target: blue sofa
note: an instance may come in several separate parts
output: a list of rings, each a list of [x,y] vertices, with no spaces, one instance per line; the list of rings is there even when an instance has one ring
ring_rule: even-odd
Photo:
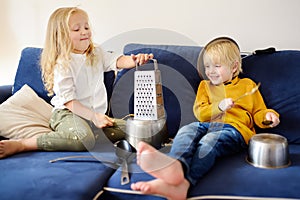
[[[264,97],[267,106],[276,110],[281,114],[281,124],[277,128],[261,130],[257,128],[258,133],[265,132],[279,134],[288,139],[291,165],[285,168],[273,169],[257,168],[247,163],[245,159],[247,155],[246,151],[234,156],[225,157],[217,160],[216,165],[201,179],[197,185],[191,188],[188,194],[189,199],[267,199],[271,198],[300,199],[300,133],[298,133],[300,118],[300,93],[298,71],[300,74],[300,51],[292,50],[284,50],[274,52],[253,54],[244,56],[243,61],[243,77],[250,77],[256,82],[261,82],[260,90]],[[121,199],[165,199],[158,196],[142,195],[130,190],[131,182],[154,179],[149,175],[143,172],[135,163],[134,159],[129,163],[130,183],[121,186],[120,178],[122,173],[121,168],[112,164],[116,157],[113,151],[102,152],[97,149],[91,152],[30,152],[22,153],[0,160],[0,189],[1,199]],[[154,54],[159,64],[162,76],[164,101],[167,119],[167,125],[169,137],[174,137],[180,127],[195,120],[192,111],[193,104],[198,85],[201,80],[196,70],[197,60],[202,47],[194,46],[129,44],[124,47],[124,54],[137,53],[141,52]],[[0,99],[2,103],[25,84],[33,88],[39,96],[49,102],[49,97],[45,96],[45,92],[40,77],[38,61],[41,49],[32,47],[23,49],[16,76],[14,86],[0,86]],[[119,118],[133,112],[133,69],[121,71],[116,78],[111,71],[105,75],[106,84],[110,101],[110,115]],[[73,158],[50,163],[49,161],[68,156],[74,156]],[[169,146],[163,146],[160,151],[168,151]],[[153,68],[150,62],[145,68]]]

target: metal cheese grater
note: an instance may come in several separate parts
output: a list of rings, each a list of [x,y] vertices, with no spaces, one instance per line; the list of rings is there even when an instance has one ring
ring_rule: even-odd
[[[158,68],[157,59],[152,59],[154,66],[154,70],[138,70],[138,65],[136,65],[136,70],[134,74],[134,119],[141,120],[157,120],[165,116],[164,106],[163,101],[162,87],[161,78],[161,73]]]

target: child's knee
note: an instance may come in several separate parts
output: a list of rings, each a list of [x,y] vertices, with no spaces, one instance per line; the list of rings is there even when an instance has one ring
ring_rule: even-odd
[[[90,131],[86,132],[86,135],[84,137],[80,138],[81,143],[82,143],[87,150],[88,150],[92,149],[95,145],[95,138],[93,133],[90,129]]]

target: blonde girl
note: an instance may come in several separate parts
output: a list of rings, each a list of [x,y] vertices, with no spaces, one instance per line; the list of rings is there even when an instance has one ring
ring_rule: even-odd
[[[51,132],[43,134],[27,139],[0,141],[0,158],[15,154],[19,152],[36,150],[55,151],[83,151],[94,147],[95,142],[95,138],[92,130],[88,122],[92,122],[97,128],[102,128],[112,126],[115,121],[105,114],[107,107],[107,96],[105,86],[103,80],[103,73],[108,71],[135,67],[135,63],[144,64],[154,56],[151,54],[142,54],[127,56],[121,55],[117,55],[103,51],[100,46],[95,45],[92,40],[92,35],[88,15],[85,11],[76,7],[63,7],[54,11],[49,18],[45,43],[41,57],[41,64],[43,79],[46,88],[50,95],[54,95],[51,101],[53,108],[53,112],[50,121]]]

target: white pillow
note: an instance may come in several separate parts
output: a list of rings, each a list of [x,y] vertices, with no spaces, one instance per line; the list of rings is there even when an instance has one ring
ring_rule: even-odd
[[[33,89],[28,86],[29,85],[25,85],[12,96],[0,105],[0,135],[12,139],[25,138],[29,138],[41,134],[46,133],[51,131],[49,126],[49,122],[51,115],[52,110],[52,106],[45,101],[36,94]]]

